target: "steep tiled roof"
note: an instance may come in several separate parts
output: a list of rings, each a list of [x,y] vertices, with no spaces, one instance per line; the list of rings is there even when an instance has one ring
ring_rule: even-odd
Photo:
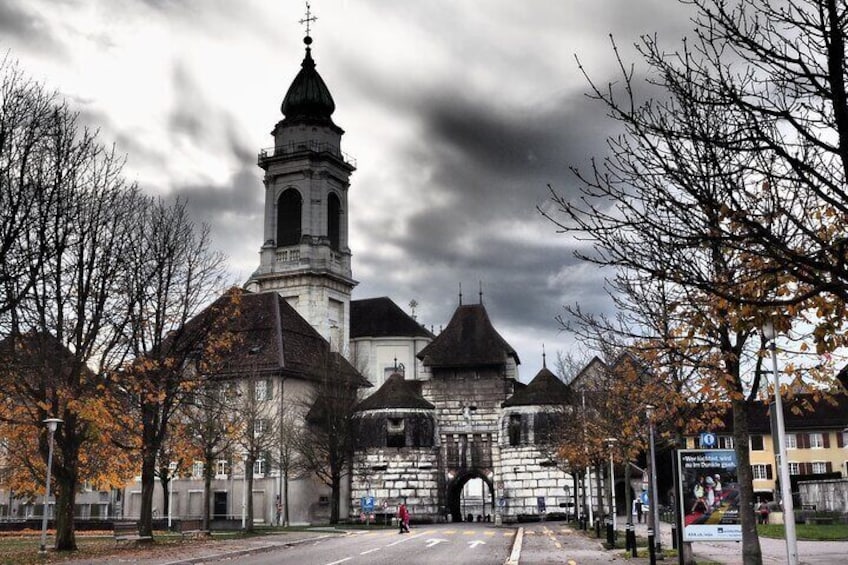
[[[445,329],[417,355],[428,367],[466,367],[504,365],[510,356],[515,360],[516,364],[520,363],[517,353],[498,333],[494,328],[483,305],[460,305]]]
[[[560,405],[569,401],[570,393],[569,387],[548,369],[543,367],[527,386],[516,390],[514,394],[501,405],[505,407],[516,406],[533,406]]]
[[[0,341],[0,362],[6,367],[11,367],[17,375],[26,379],[30,378],[41,379],[47,378],[61,380],[60,374],[69,372],[75,363],[81,365],[80,369],[84,374],[92,376],[93,372],[80,360],[76,360],[74,354],[53,335],[48,332],[41,332],[32,331],[22,334],[13,334]]]
[[[413,337],[434,338],[433,334],[419,324],[388,297],[373,298],[351,301],[350,339],[364,337]]]
[[[796,431],[834,429],[841,430],[848,427],[848,394],[842,392],[832,395],[830,399],[824,398],[815,399],[812,395],[799,395],[791,400],[783,399],[783,411],[785,422],[785,427],[788,432]],[[758,401],[750,405],[748,413],[749,421],[749,429],[751,433],[770,434],[769,402]],[[729,409],[720,418],[725,424],[718,429],[710,430],[716,432],[733,430],[732,415]]]
[[[409,409],[423,409],[432,410],[436,407],[422,396],[420,381],[407,380],[400,373],[393,373],[379,389],[360,403],[357,407],[357,411],[398,408]]]
[[[326,372],[328,363],[338,366],[342,375],[361,386],[369,386],[366,380],[342,357],[330,352],[330,344],[282,298],[276,292],[254,293],[238,289],[232,289],[186,325],[209,325],[209,318],[215,318],[214,327],[216,332],[229,333],[232,344],[223,356],[223,360],[217,373],[222,376],[255,373],[278,374],[282,376],[312,380],[322,379]],[[236,299],[231,298],[235,293]]]

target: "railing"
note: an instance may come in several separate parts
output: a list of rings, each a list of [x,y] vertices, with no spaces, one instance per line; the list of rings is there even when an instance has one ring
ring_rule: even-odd
[[[328,153],[355,167],[356,167],[356,160],[351,156],[338,149],[333,145],[325,142],[307,141],[306,142],[292,143],[280,146],[270,147],[260,149],[257,160],[261,161],[270,157],[283,156],[296,154],[301,152],[324,153]]]

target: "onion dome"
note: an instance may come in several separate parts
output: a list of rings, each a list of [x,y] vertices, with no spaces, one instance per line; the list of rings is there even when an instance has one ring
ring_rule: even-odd
[[[315,63],[311,56],[311,50],[309,46],[313,41],[308,35],[303,41],[307,46],[305,55],[300,70],[290,86],[281,105],[281,110],[287,121],[298,120],[333,124],[331,116],[335,109],[335,105],[329,90],[315,68]]]

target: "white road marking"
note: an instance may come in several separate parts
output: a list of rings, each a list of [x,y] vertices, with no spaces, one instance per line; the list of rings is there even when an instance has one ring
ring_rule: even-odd
[[[426,547],[429,548],[443,542],[447,542],[449,540],[438,538],[432,538],[427,540],[427,544]]]
[[[350,557],[347,557],[340,560],[325,564],[328,565],[337,565],[344,562],[348,561],[353,558]]]
[[[364,551],[361,552],[360,555],[364,555],[372,553],[380,550],[381,548],[377,547],[379,548],[376,548]]]
[[[485,541],[479,540],[474,540],[470,542],[469,541],[469,545],[472,549],[480,545],[485,545],[486,543]]]
[[[403,543],[422,536],[424,532],[410,536],[405,536],[401,539],[395,542],[386,545],[385,547],[389,547]]]

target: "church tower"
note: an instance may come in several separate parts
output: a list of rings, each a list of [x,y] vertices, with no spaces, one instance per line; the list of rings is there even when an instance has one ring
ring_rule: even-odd
[[[247,282],[247,288],[254,291],[273,291],[278,293],[298,311],[317,331],[330,340],[334,350],[343,351],[349,340],[350,296],[356,283],[351,274],[351,254],[348,242],[348,200],[349,178],[355,167],[351,159],[342,153],[340,145],[344,131],[331,120],[335,105],[329,90],[317,71],[311,52],[312,39],[307,29],[305,55],[300,70],[286,93],[281,106],[283,117],[273,129],[274,147],[259,151],[258,164],[265,172],[264,242],[260,252],[260,265]]]

